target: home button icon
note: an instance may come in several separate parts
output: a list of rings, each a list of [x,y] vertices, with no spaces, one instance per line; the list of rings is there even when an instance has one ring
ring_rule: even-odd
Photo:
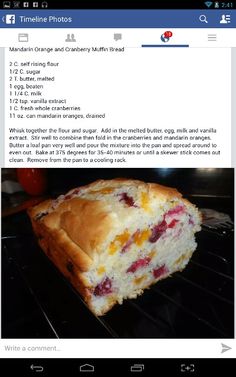
[[[80,366],[79,369],[80,372],[94,372],[95,370],[94,366],[90,364],[84,364]]]

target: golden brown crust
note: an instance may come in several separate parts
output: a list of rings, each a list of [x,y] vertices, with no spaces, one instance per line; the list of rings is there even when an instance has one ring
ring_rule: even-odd
[[[158,198],[162,197],[168,200],[176,198],[182,198],[182,194],[178,192],[178,190],[174,188],[169,188],[171,187],[164,186],[154,183],[147,183],[148,189],[149,187],[150,192],[154,197]]]
[[[114,220],[109,208],[104,202],[79,198],[76,198],[66,201],[61,204],[56,211],[51,213],[41,221],[50,229],[64,229],[70,239],[89,255],[92,257],[95,251],[98,253],[102,251],[99,247],[107,235],[114,226]]]
[[[47,239],[43,238],[39,239],[39,243],[41,247],[45,253],[58,268],[63,274],[71,283],[79,293],[83,296],[85,300],[89,299],[91,295],[89,292],[89,285],[81,271],[74,262],[68,255],[63,247],[58,245],[58,243],[52,237]]]
[[[154,183],[148,183],[138,180],[129,179],[123,178],[115,178],[117,179],[109,180],[98,180],[89,185],[81,187],[84,188],[100,185],[107,185],[115,187],[120,185],[121,184],[125,186],[135,186],[140,189],[148,192],[153,198],[170,200],[173,199],[181,199],[182,195],[177,189],[170,187]],[[185,198],[186,203],[192,204],[186,199]]]
[[[65,254],[70,258],[80,271],[85,272],[83,271],[88,271],[92,263],[92,259],[77,245],[71,240],[63,229],[57,229],[51,230],[44,224],[34,220],[31,216],[32,225],[35,233],[41,242],[42,244],[42,239],[45,245],[47,244],[50,246],[52,239],[54,242],[54,244],[58,245]]]
[[[130,185],[138,187],[142,187],[147,189],[157,197],[161,197],[160,196],[164,197],[168,199],[176,197],[181,198],[182,194],[178,192],[178,190],[174,188],[166,186],[161,185],[156,183],[148,183],[138,180],[123,178],[114,178],[116,179],[108,180],[97,180],[87,185],[79,187],[82,189],[90,188],[94,188],[99,185],[110,186],[115,187],[120,185],[121,184],[125,186],[130,186]],[[70,193],[75,189],[73,189],[68,192]]]
[[[29,208],[28,211],[27,211],[30,217],[30,218],[34,218],[38,213],[43,212],[47,212],[49,208],[50,208],[52,203],[52,199],[47,199],[49,200],[46,200],[33,207]]]

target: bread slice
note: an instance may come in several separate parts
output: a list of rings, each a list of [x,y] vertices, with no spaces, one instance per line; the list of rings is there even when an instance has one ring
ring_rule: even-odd
[[[115,303],[122,303],[125,298],[135,298],[146,288],[176,271],[182,271],[189,261],[196,247],[194,235],[200,228],[201,217],[196,207],[187,200],[175,189],[156,184],[126,179],[115,179],[111,180],[100,180],[85,186],[70,190],[67,194],[59,196],[56,200],[47,200],[32,208],[28,212],[41,247],[48,256],[81,294],[88,305],[95,315],[102,315],[112,308]]]

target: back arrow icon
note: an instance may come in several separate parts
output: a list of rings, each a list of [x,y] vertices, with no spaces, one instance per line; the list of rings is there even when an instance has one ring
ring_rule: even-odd
[[[232,349],[232,348],[222,343],[221,344],[222,348],[221,353],[223,353],[231,349]]]
[[[37,372],[41,372],[45,369],[41,366],[33,365],[33,363],[30,367],[30,369],[35,371]]]

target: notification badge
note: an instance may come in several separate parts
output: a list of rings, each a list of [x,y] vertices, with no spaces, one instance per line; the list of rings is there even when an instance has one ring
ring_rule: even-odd
[[[161,41],[165,43],[168,42],[173,35],[174,34],[170,31],[165,31],[161,36]]]

